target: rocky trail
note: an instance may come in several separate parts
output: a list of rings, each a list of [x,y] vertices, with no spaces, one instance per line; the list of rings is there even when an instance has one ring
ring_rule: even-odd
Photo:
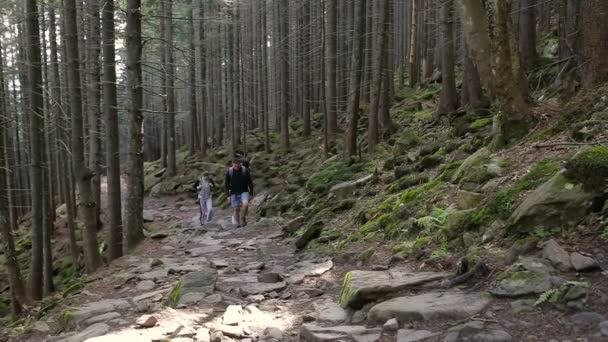
[[[553,245],[545,249],[547,262],[530,258],[516,264],[515,276],[501,280],[490,289],[495,298],[478,286],[447,289],[446,285],[452,277],[451,273],[411,270],[405,265],[378,265],[359,270],[345,262],[315,255],[311,252],[297,252],[290,238],[284,237],[282,221],[263,219],[239,230],[232,225],[229,211],[216,210],[213,222],[201,228],[198,223],[196,205],[171,198],[146,199],[145,220],[159,227],[137,250],[90,277],[81,292],[66,299],[66,305],[54,311],[47,320],[34,323],[34,333],[25,340],[58,342],[145,341],[303,341],[316,342],[341,341],[373,342],[378,341],[547,341],[560,336],[587,336],[593,341],[602,341],[608,329],[608,323],[600,313],[584,311],[572,316],[534,310],[534,299],[507,300],[499,298],[541,294],[551,287],[552,282],[563,282],[571,299],[568,305],[583,305],[578,300],[586,295],[588,289],[553,275],[555,270],[552,265],[571,264],[569,255]],[[575,256],[576,268],[590,260]]]

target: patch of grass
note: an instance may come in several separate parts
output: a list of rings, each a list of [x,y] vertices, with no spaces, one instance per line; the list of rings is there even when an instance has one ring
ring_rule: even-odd
[[[306,186],[311,192],[320,193],[327,191],[332,186],[344,181],[352,179],[355,173],[362,171],[364,165],[360,164],[357,164],[350,166],[343,162],[333,162],[327,164],[321,171],[313,175],[307,182]]]
[[[404,191],[400,196],[399,200],[399,204],[404,204],[411,203],[419,199],[422,195],[427,193],[443,183],[443,182],[437,179],[414,188]]]
[[[576,155],[569,161],[566,164],[567,176],[581,183],[588,189],[602,189],[606,184],[606,180],[608,177],[608,147],[604,146],[593,146],[585,149]]]
[[[492,118],[481,118],[472,122],[469,126],[472,129],[476,130],[484,128],[492,124]]]
[[[430,256],[430,259],[434,261],[443,259],[449,256],[450,255],[447,244],[445,243],[441,243],[439,247],[432,252]]]
[[[68,308],[62,311],[58,319],[58,322],[60,326],[63,330],[65,330],[69,329],[74,322],[74,316],[72,310]]]
[[[178,281],[172,290],[166,302],[166,305],[172,308],[176,307],[181,297],[182,285],[181,281]]]

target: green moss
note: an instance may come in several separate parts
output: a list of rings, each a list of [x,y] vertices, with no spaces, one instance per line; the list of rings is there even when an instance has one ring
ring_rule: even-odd
[[[410,255],[414,250],[414,242],[410,241],[405,241],[396,245],[392,248],[393,254],[400,254],[406,256],[406,257]]]
[[[449,256],[450,255],[447,244],[443,242],[440,246],[431,253],[430,258],[432,260],[440,260],[445,258]]]
[[[440,185],[442,181],[436,179],[436,180],[431,181],[420,186],[407,190],[401,194],[399,199],[399,203],[402,204],[410,203],[417,200],[421,195],[426,193]]]
[[[397,181],[390,185],[388,189],[389,193],[394,193],[410,188],[410,187],[422,184],[427,183],[429,180],[428,176],[423,174],[419,175],[413,174],[415,175],[407,175],[397,180]]]
[[[338,183],[352,179],[355,172],[359,172],[363,167],[360,165],[353,165],[352,167],[343,162],[333,162],[326,165],[321,171],[313,175],[308,181],[306,185],[306,188],[315,193],[321,193],[327,191],[332,186]]]
[[[182,291],[182,284],[179,280],[173,288],[166,302],[166,305],[172,308],[178,307],[177,306],[177,305],[181,297]]]
[[[480,118],[471,123],[469,127],[472,129],[476,130],[481,129],[488,126],[492,124],[492,118]]]
[[[342,307],[345,307],[354,300],[357,294],[357,291],[352,288],[351,283],[352,279],[352,275],[350,271],[345,275],[344,279],[340,297],[340,303]]]
[[[84,283],[78,280],[75,280],[65,288],[62,294],[63,298],[66,298],[71,295],[76,293],[82,289],[83,287],[84,289]]]
[[[60,326],[63,330],[69,329],[69,328],[74,322],[74,317],[73,312],[69,309],[64,309],[61,313],[58,319],[58,322]]]
[[[545,276],[542,272],[528,271],[507,271],[502,273],[497,276],[497,281],[512,281],[537,282],[543,280]]]
[[[424,157],[418,162],[416,167],[418,171],[421,171],[432,168],[438,165],[443,161],[443,157],[434,154],[432,155],[428,155]]]
[[[375,248],[371,247],[367,249],[359,255],[359,260],[365,263],[369,262],[375,254]]]
[[[432,240],[432,237],[428,236],[422,236],[417,238],[413,245],[413,251],[417,251],[420,250],[429,245]]]
[[[435,83],[432,83],[428,85],[417,90],[413,96],[413,98],[419,101],[422,101],[429,100],[439,95],[441,89],[440,85]]]
[[[10,300],[7,298],[3,296],[0,296],[0,317],[2,317],[6,316],[10,314]]]
[[[433,113],[429,111],[420,111],[413,114],[414,118],[418,120],[428,120],[432,119],[433,115]]]
[[[602,189],[606,184],[606,180],[608,177],[608,147],[604,146],[593,146],[585,149],[574,156],[571,160],[567,162],[566,167],[567,172],[566,176],[583,184],[588,189]]]

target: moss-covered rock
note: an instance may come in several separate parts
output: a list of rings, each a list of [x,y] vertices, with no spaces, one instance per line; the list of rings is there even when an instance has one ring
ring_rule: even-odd
[[[452,177],[452,182],[457,183],[465,178],[469,181],[474,179],[484,181],[487,177],[487,170],[485,170],[484,164],[490,160],[491,152],[486,148],[481,148],[465,160],[454,173]]]
[[[353,177],[354,173],[362,170],[362,167],[351,167],[342,162],[331,162],[324,165],[324,168],[319,172],[310,177],[306,184],[306,188],[311,191],[317,193],[322,193],[330,189],[334,185],[349,180]]]
[[[580,184],[577,184],[560,173],[556,175],[544,184],[531,193],[526,198],[517,208],[510,217],[508,231],[511,232],[530,232],[539,227],[551,228],[558,227],[571,227],[577,224],[588,212],[596,195],[590,192],[586,192]]]
[[[464,231],[470,229],[472,225],[471,220],[471,216],[475,211],[475,209],[471,209],[467,210],[449,210],[445,218],[445,225],[442,230],[442,234],[449,240],[451,240],[461,236]]]
[[[461,189],[457,193],[456,203],[458,208],[462,210],[471,209],[478,207],[483,200],[483,195],[479,193],[475,192],[466,191]]]
[[[494,295],[500,297],[517,297],[544,293],[544,292],[552,288],[551,278],[549,274],[538,270],[533,270],[521,269],[519,265],[515,265],[515,266],[504,272],[499,275],[495,284],[490,288],[489,292]]]
[[[412,129],[406,129],[400,136],[398,140],[395,143],[393,147],[393,152],[392,150],[394,156],[398,156],[402,155],[410,149],[420,144],[421,140],[416,132]]]
[[[399,179],[394,183],[389,186],[388,189],[389,193],[395,193],[409,188],[415,186],[423,184],[429,182],[429,177],[425,174],[411,174],[413,175],[408,175]]]
[[[420,159],[416,166],[416,169],[420,172],[434,167],[440,165],[443,160],[443,156],[431,155],[427,155]]]
[[[399,179],[406,175],[410,174],[412,172],[412,168],[411,165],[401,165],[397,167],[396,167],[394,171],[395,178]]]
[[[606,179],[608,179],[608,147],[604,146],[593,146],[585,149],[576,154],[566,165],[566,176],[583,184],[586,190],[591,191],[600,191],[606,186]]]

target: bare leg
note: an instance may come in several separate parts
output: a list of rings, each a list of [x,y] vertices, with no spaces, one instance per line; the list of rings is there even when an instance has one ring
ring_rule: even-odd
[[[235,219],[237,223],[237,226],[240,226],[241,224],[241,220],[240,215],[241,209],[239,208],[235,208]]]
[[[246,219],[248,211],[249,204],[248,201],[243,201],[242,206],[242,218],[241,220],[242,224],[246,225],[247,220]]]

